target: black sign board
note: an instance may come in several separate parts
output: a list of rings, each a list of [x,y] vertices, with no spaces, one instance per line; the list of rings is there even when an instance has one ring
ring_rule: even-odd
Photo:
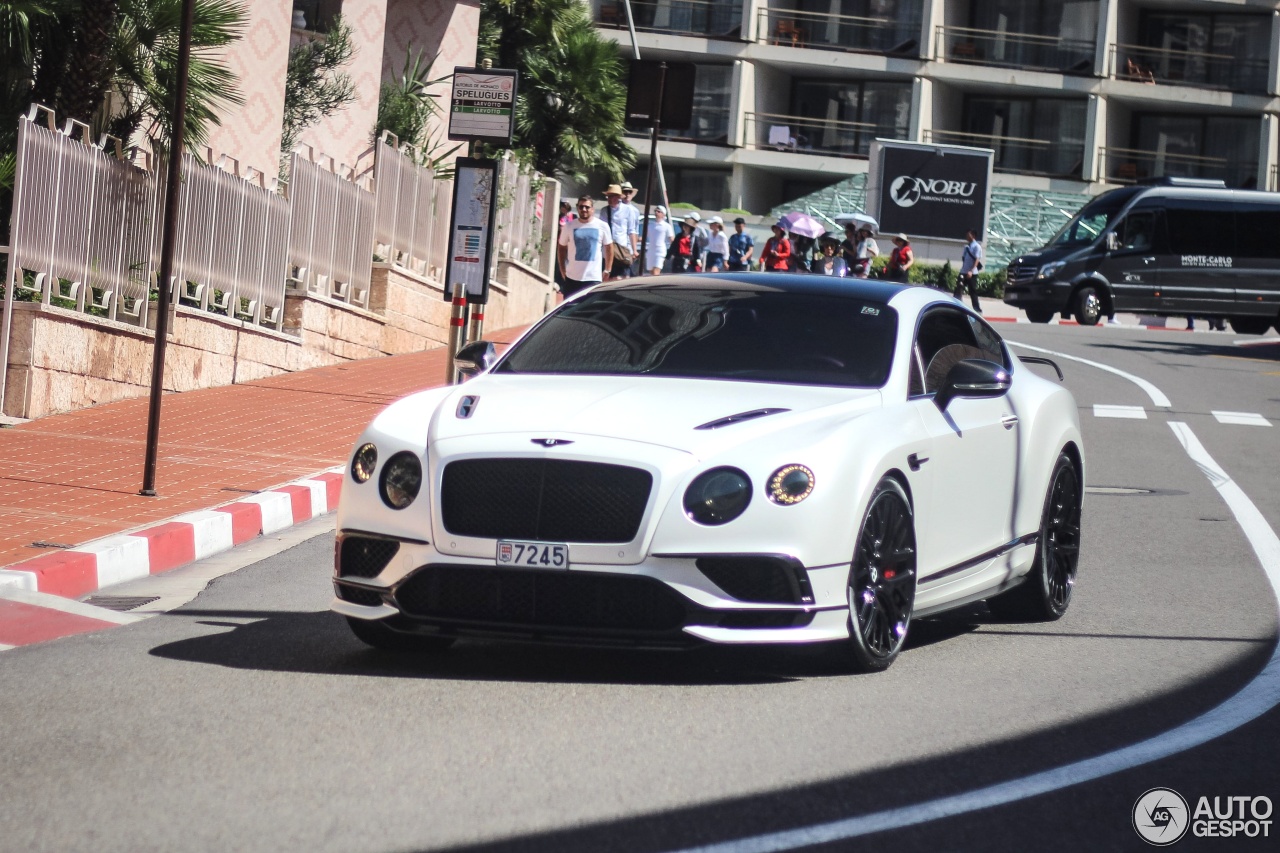
[[[982,236],[986,230],[993,151],[986,149],[912,143],[883,142],[878,140],[873,144],[868,200],[872,205],[882,233],[891,234],[904,232],[913,237],[964,241],[966,230],[972,229]]]
[[[455,163],[451,220],[449,229],[448,258],[444,295],[445,300],[451,299],[453,284],[464,284],[467,302],[486,304],[488,300],[491,253],[497,202],[498,165],[496,160],[488,159],[458,158]]]
[[[659,94],[660,62],[648,60],[632,60],[630,65],[626,111],[626,123],[633,127],[652,127],[659,112],[658,98]],[[661,120],[662,127],[668,129],[686,129],[692,124],[692,109],[696,72],[695,64],[686,62],[668,62],[662,87],[663,97]]]

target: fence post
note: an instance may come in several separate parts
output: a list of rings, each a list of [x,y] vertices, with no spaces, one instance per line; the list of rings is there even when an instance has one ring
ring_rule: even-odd
[[[467,303],[464,283],[453,283],[452,288],[452,304],[450,321],[448,350],[446,356],[446,384],[457,384],[458,379],[456,369],[455,356],[463,344],[465,333],[465,315]]]

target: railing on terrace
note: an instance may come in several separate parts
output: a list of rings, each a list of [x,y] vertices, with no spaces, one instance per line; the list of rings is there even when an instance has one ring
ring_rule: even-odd
[[[912,56],[919,56],[919,24],[884,18],[864,17],[772,8],[763,8],[758,11],[757,41],[769,44],[830,50]]]
[[[1056,72],[1077,75],[1089,75],[1093,74],[1096,49],[1093,41],[959,27],[937,26],[936,57],[947,61]]]
[[[655,32],[718,38],[741,38],[742,8],[741,0],[632,0],[631,5],[636,31]],[[599,27],[627,29],[627,17],[624,3],[620,0],[591,0],[593,19]]]
[[[1081,179],[1084,149],[1082,141],[1059,141],[934,130],[925,130],[924,141],[942,144],[951,144],[994,149],[994,171],[1006,173]]]
[[[438,179],[431,168],[422,164],[422,155],[412,146],[399,144],[394,135],[387,131],[376,147],[375,162],[376,211],[375,216],[374,255],[428,278],[443,282],[446,267],[448,230],[452,197],[452,182]]]
[[[660,139],[723,145],[728,143],[728,129],[731,110],[727,107],[700,107],[695,102],[691,126],[687,128],[669,130],[664,128],[660,134]],[[651,136],[648,129],[627,127],[625,135],[647,139]]]
[[[1265,58],[1246,58],[1229,55],[1121,44],[1111,45],[1109,60],[1109,73],[1113,78],[1151,84],[1161,84],[1218,89],[1242,93],[1266,94],[1270,61]]]
[[[773,113],[744,113],[746,147],[812,154],[859,158],[867,158],[871,141],[877,138],[903,139],[906,135],[906,129],[894,125],[807,118]]]
[[[543,255],[543,223],[547,215],[556,216],[555,212],[547,210],[545,188],[546,180],[540,173],[524,170],[511,160],[502,160],[500,164],[499,178],[498,207],[495,217],[493,262],[495,266],[499,258],[507,258],[538,269],[542,269]]]
[[[367,309],[371,276],[375,226],[375,198],[373,193],[350,180],[351,174],[338,174],[336,163],[330,157],[328,169],[315,161],[312,153],[303,154],[299,149],[291,155],[289,196],[292,210],[288,240],[288,265],[290,285]]]
[[[1147,179],[1169,176],[1221,179],[1230,187],[1242,188],[1256,185],[1257,163],[1244,163],[1226,158],[1161,153],[1146,150],[1112,147],[1103,147],[1098,150],[1101,178],[1112,183],[1130,184]]]

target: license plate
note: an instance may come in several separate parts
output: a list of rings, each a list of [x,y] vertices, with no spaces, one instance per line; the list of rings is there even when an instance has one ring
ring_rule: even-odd
[[[528,541],[498,540],[495,560],[499,565],[521,567],[553,569],[569,569],[568,549],[567,545]]]

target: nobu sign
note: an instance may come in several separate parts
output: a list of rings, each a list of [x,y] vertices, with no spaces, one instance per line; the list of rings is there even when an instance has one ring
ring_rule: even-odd
[[[876,140],[871,149],[871,167],[868,183],[868,206],[879,221],[882,233],[904,232],[914,237],[963,240],[969,228],[983,235],[987,223],[992,151],[967,147],[881,141]]]

